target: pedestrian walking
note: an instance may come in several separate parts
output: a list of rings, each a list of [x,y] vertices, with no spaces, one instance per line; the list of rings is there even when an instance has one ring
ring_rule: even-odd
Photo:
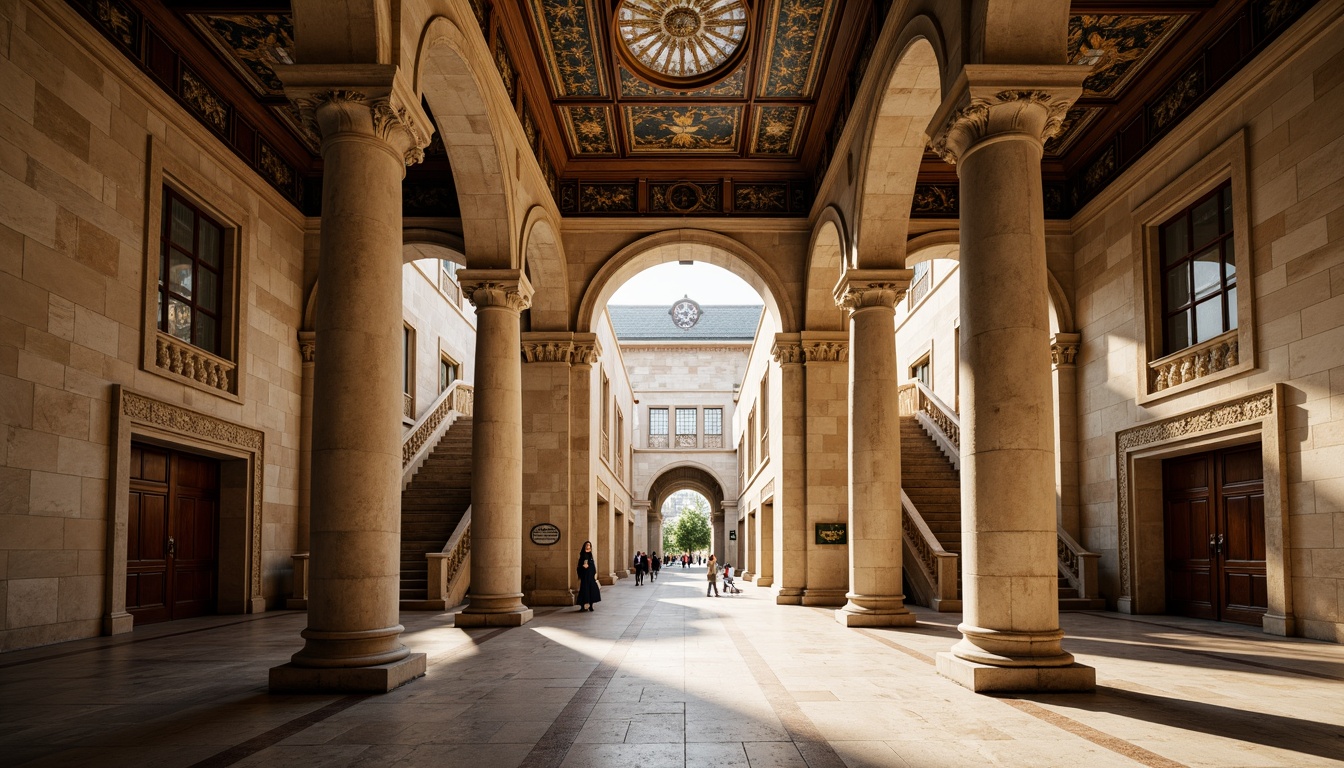
[[[577,597],[577,602],[580,607],[578,611],[593,611],[593,605],[601,600],[600,589],[596,579],[596,568],[592,545],[590,541],[585,541],[578,558],[576,569],[579,580],[579,589]]]
[[[717,579],[719,566],[716,560],[716,556],[711,555],[706,565],[708,585],[706,595],[709,598],[711,590],[714,597],[720,597],[717,585]]]

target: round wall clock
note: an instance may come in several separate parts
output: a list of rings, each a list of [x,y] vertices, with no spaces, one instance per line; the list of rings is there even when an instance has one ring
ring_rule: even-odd
[[[688,330],[694,326],[700,318],[701,314],[700,306],[688,297],[676,302],[669,311],[674,324],[683,330]]]
[[[745,50],[749,13],[744,0],[621,0],[616,10],[615,21],[620,52],[640,75],[657,83],[680,89],[702,85],[730,72]]]

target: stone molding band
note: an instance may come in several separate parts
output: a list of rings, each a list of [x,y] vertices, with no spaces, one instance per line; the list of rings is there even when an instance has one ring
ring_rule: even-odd
[[[531,363],[595,364],[601,355],[600,345],[594,334],[530,332],[522,334],[521,349],[524,362]]]

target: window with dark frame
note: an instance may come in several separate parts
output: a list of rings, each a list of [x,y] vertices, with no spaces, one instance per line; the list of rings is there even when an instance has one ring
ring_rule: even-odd
[[[439,372],[439,391],[442,392],[447,390],[458,377],[458,368],[457,363],[445,356],[441,356]]]
[[[1163,354],[1171,354],[1220,335],[1237,327],[1237,287],[1233,238],[1231,181],[1200,198],[1159,227],[1160,272],[1162,303]]]
[[[910,368],[910,377],[919,381],[927,387],[931,387],[931,371],[930,356],[926,354]]]
[[[669,420],[668,408],[650,408],[649,412],[650,426],[650,435],[655,436],[668,436]]]
[[[414,347],[414,329],[407,325],[403,325],[403,393],[407,395],[412,394]]]
[[[216,355],[222,355],[224,300],[224,227],[169,187],[164,187],[162,210],[161,258],[158,297],[158,329],[178,339]]]
[[[704,416],[706,435],[722,435],[722,408],[706,408]]]

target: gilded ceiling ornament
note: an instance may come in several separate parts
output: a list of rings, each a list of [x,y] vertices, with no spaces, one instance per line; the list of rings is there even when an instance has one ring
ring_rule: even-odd
[[[748,12],[743,0],[622,0],[616,11],[616,28],[619,41],[632,62],[645,71],[676,80],[695,80],[718,70],[741,54],[747,32]]]

